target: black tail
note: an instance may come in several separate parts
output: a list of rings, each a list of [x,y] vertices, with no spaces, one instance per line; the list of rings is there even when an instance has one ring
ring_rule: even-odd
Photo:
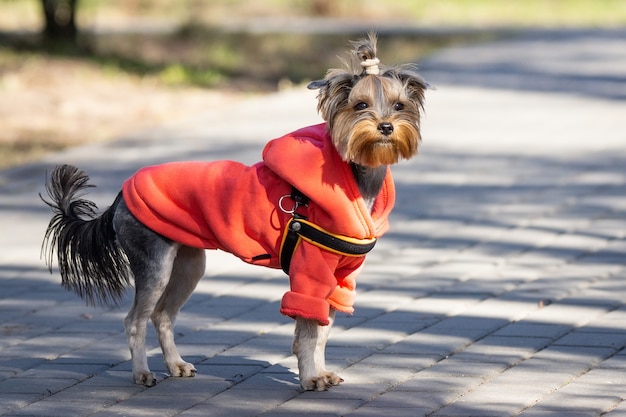
[[[97,206],[93,202],[80,198],[87,188],[94,187],[88,183],[89,177],[82,171],[71,165],[62,165],[55,168],[45,188],[52,202],[42,199],[52,210],[54,214],[47,228],[41,250],[42,255],[51,272],[53,259],[56,251],[63,286],[68,290],[74,291],[90,305],[113,305],[119,303],[129,282],[128,261],[122,249],[117,245],[113,223],[113,215],[120,196],[100,217],[96,217]]]

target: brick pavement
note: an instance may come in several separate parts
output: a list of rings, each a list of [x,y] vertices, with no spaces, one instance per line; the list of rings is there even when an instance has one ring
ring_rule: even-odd
[[[164,126],[111,143],[71,149],[35,164],[0,173],[0,415],[9,416],[345,416],[515,416],[626,416],[626,281],[626,132],[626,40],[612,31],[532,35],[494,43],[444,51],[423,63],[424,75],[439,88],[428,93],[422,152],[417,159],[394,168],[399,196],[391,230],[370,255],[359,285],[355,315],[339,315],[327,349],[328,361],[347,382],[325,393],[300,392],[290,348],[293,322],[277,313],[280,299],[288,284],[282,273],[244,265],[229,255],[210,252],[207,275],[182,311],[176,327],[177,342],[184,356],[195,363],[199,374],[191,379],[166,378],[154,332],[149,333],[150,363],[163,379],[152,389],[133,384],[122,322],[131,296],[119,309],[90,308],[60,287],[58,274],[50,275],[39,258],[39,245],[50,214],[35,195],[41,191],[45,170],[62,161],[87,169],[98,188],[91,194],[102,208],[111,202],[122,180],[140,166],[169,160],[230,158],[256,162],[265,141],[295,128],[318,121],[313,94],[303,88],[239,102],[236,115],[217,107],[182,124]]]

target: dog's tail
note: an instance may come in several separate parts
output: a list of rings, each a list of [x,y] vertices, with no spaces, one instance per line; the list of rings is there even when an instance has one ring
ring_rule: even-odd
[[[41,254],[51,272],[55,251],[64,288],[74,291],[90,305],[114,305],[119,303],[129,282],[129,274],[128,261],[124,252],[117,244],[113,222],[113,215],[120,197],[100,216],[96,217],[97,205],[91,201],[80,198],[87,188],[94,187],[88,183],[89,177],[82,171],[71,165],[62,165],[55,168],[46,186],[46,190],[51,201],[47,201],[40,195],[42,199],[52,210],[54,214],[46,231],[41,250]]]

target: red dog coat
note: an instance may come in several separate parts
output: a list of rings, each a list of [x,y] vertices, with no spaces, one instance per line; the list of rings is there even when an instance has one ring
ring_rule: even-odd
[[[379,237],[388,230],[388,216],[394,204],[395,191],[390,171],[370,213],[360,193],[349,164],[343,161],[333,146],[325,123],[301,129],[269,142],[263,152],[263,161],[249,167],[232,161],[170,163],[141,169],[123,184],[123,197],[130,211],[147,227],[170,239],[192,247],[223,250],[232,253],[248,263],[280,269],[279,254],[285,227],[292,216],[281,209],[279,202],[283,196],[289,196],[293,185],[311,200],[304,211],[309,221],[334,234],[360,239]],[[317,320],[322,325],[328,324],[329,305],[349,314],[354,311],[355,280],[365,256],[348,256],[324,250],[303,240],[294,251],[289,271],[291,290],[284,295],[281,304],[281,314]],[[282,200],[282,209],[291,209],[293,203],[288,197]]]

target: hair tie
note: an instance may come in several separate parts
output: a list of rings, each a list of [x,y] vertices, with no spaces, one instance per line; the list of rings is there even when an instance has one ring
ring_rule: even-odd
[[[373,75],[378,75],[379,73],[379,69],[378,65],[380,62],[378,58],[373,58],[371,59],[367,59],[362,61],[360,64],[365,70],[366,74]]]

